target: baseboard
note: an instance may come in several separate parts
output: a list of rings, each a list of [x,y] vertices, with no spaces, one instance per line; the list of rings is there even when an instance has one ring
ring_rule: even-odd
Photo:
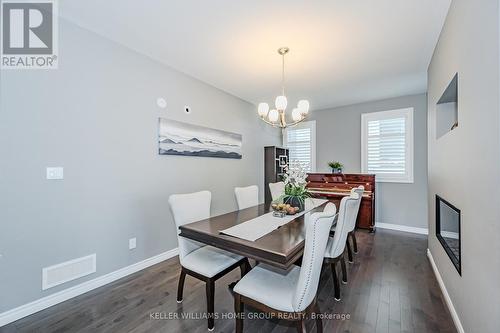
[[[442,278],[438,270],[434,260],[432,254],[428,248],[427,251],[427,255],[432,267],[437,280],[443,295],[446,303],[451,315],[457,330],[459,333],[463,333],[465,332],[455,308],[447,291],[446,287]]]
[[[134,273],[156,264],[173,257],[178,254],[178,248],[175,248],[131,265],[82,283],[31,302],[7,311],[0,314],[0,327],[32,314],[90,291],[115,281],[126,276]]]
[[[384,223],[376,222],[375,227],[378,228],[388,229],[406,232],[421,234],[427,235],[428,233],[428,229],[426,228],[413,227],[401,225]]]

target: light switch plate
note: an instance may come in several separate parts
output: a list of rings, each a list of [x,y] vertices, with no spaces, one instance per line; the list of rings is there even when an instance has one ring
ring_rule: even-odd
[[[131,250],[136,248],[136,239],[135,237],[130,239],[129,240],[129,249]]]
[[[62,167],[47,167],[46,170],[46,179],[51,180],[60,180],[64,179],[64,168]]]

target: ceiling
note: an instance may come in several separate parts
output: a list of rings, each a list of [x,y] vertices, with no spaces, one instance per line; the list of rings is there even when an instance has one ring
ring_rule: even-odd
[[[286,57],[286,93],[290,104],[295,104],[304,97],[310,101],[312,109],[320,109],[372,100],[426,92],[426,71],[449,7],[451,0],[314,0],[308,1],[286,0],[258,0],[246,1],[224,0],[133,1],[129,0],[67,0],[58,2],[61,16],[79,25],[124,45],[198,79],[255,104],[262,101],[273,103],[275,96],[280,93],[281,59],[276,50],[283,45],[292,49]]]

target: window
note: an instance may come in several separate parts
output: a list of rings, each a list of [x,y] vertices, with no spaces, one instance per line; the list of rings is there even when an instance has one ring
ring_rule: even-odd
[[[413,183],[413,108],[403,109],[362,114],[361,121],[361,150],[362,172],[367,173],[376,174],[376,181],[389,182]]]
[[[316,155],[315,147],[316,139],[316,121],[306,121],[285,130],[283,140],[284,144],[289,150],[290,161],[299,161],[306,171],[311,172],[315,171],[316,165],[315,155]]]

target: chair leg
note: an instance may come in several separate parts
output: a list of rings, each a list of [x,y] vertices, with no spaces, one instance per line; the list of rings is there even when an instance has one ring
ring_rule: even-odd
[[[242,277],[246,274],[246,270],[245,265],[244,263],[241,263],[239,267],[240,269],[240,276]]]
[[[178,284],[177,299],[177,303],[182,303],[183,299],[183,291],[185,279],[186,273],[182,267],[181,271]]]
[[[338,278],[336,270],[336,263],[331,263],[331,267],[333,280],[334,286],[334,297],[336,301],[340,301],[340,287]]]
[[[242,333],[243,331],[243,314],[244,309],[243,308],[243,304],[241,301],[241,297],[239,294],[235,293],[234,298],[235,322],[235,332],[238,333]]]
[[[246,259],[240,264],[240,268],[241,276],[242,277],[247,273],[250,271],[250,267],[251,267],[249,262],[248,259]]]
[[[322,333],[323,332],[323,328],[321,316],[321,312],[317,303],[315,301],[313,308],[313,310],[316,316],[315,315],[316,325],[316,330],[318,333]]]
[[[213,332],[214,328],[214,295],[215,281],[211,279],[207,279],[209,280],[206,283],[206,290],[207,304],[208,326],[208,330]]]
[[[352,239],[353,245],[353,251],[356,255],[358,252],[357,241],[355,231],[352,231],[350,234]]]
[[[347,284],[347,272],[345,260],[344,256],[342,255],[340,259],[342,272],[342,282],[343,284]]]
[[[302,318],[300,319],[296,322],[297,326],[297,332],[300,333],[306,333],[305,320]]]
[[[346,244],[348,255],[348,259],[349,263],[353,264],[353,255],[349,240],[347,238],[346,243]]]

